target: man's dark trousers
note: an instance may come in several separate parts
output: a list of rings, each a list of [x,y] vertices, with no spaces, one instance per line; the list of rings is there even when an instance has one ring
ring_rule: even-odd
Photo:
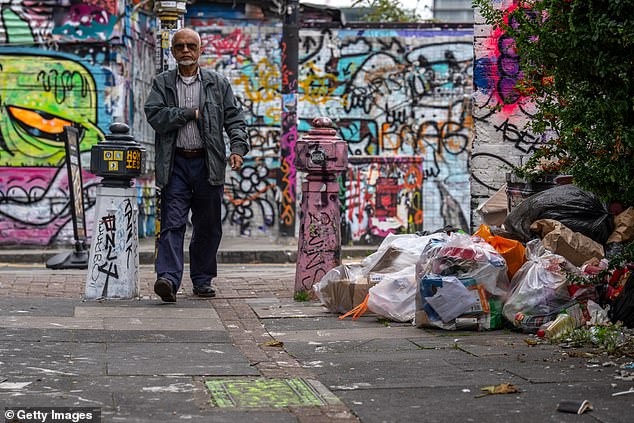
[[[161,190],[161,216],[156,265],[157,276],[169,279],[173,284],[176,292],[179,288],[183,274],[184,258],[183,248],[188,214],[191,207],[193,230],[189,249],[190,259],[190,274],[194,287],[209,285],[212,279],[217,276],[217,260],[216,255],[222,236],[221,208],[223,193],[223,185],[211,186],[207,179],[208,174],[204,157],[186,158],[176,154],[174,161],[174,168],[167,186]]]

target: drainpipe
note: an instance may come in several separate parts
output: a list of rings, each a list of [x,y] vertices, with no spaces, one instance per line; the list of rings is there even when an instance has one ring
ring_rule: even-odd
[[[281,203],[279,232],[281,237],[294,237],[296,222],[296,172],[294,163],[295,147],[298,137],[298,117],[297,113],[298,99],[298,59],[299,37],[299,0],[286,0],[283,12],[283,30],[281,44],[281,70],[282,84],[280,161],[280,171],[278,175],[278,186],[281,192]]]

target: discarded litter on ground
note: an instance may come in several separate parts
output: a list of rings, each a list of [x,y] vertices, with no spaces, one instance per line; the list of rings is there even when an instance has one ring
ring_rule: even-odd
[[[355,319],[367,314],[398,322],[410,322],[418,327],[448,330],[490,330],[509,328],[536,335],[528,345],[535,345],[543,341],[558,342],[570,346],[591,345],[611,352],[627,344],[621,340],[632,337],[614,335],[617,322],[625,328],[634,328],[634,208],[629,207],[616,216],[610,215],[607,207],[595,196],[572,185],[565,185],[535,194],[514,207],[506,217],[496,216],[495,222],[504,222],[501,227],[482,225],[471,235],[445,228],[431,234],[388,235],[376,251],[360,263],[343,264],[328,272],[313,288],[323,305],[331,312]]]
[[[492,386],[488,386],[481,388],[481,391],[485,392],[474,397],[477,398],[483,397],[489,395],[505,394],[520,393],[519,389],[515,385],[507,383],[503,383],[501,384]]]

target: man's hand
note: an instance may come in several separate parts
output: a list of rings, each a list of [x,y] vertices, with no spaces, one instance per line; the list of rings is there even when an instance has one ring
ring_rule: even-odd
[[[232,170],[239,170],[242,166],[243,162],[243,158],[238,154],[232,153],[229,158],[229,163]]]
[[[183,114],[186,120],[189,121],[193,120],[198,119],[198,110],[194,108],[185,108],[182,110],[184,110]]]

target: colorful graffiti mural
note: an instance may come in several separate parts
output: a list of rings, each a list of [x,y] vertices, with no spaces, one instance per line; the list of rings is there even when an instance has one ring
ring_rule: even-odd
[[[303,29],[300,33],[300,67],[297,115],[300,136],[308,132],[313,117],[328,116],[337,124],[340,136],[348,142],[350,156],[367,156],[370,161],[388,157],[405,162],[410,158],[418,158],[417,186],[407,188],[405,193],[383,196],[377,213],[369,221],[358,218],[356,199],[344,206],[355,208],[355,213],[344,213],[350,242],[369,242],[387,234],[410,231],[415,228],[431,230],[450,225],[468,228],[470,206],[470,189],[468,161],[473,133],[471,110],[473,51],[473,33],[471,29],[380,29],[374,28],[330,29]],[[253,146],[248,159],[263,169],[257,175],[266,175],[258,198],[274,200],[271,206],[279,208],[279,219],[292,219],[293,215],[280,205],[298,198],[290,184],[279,184],[278,176],[297,178],[291,159],[285,160],[291,153],[279,155],[281,112],[281,33],[279,27],[242,25],[220,19],[192,18],[187,23],[201,29],[203,39],[208,40],[203,55],[202,65],[222,73],[230,78],[248,116]],[[245,213],[248,203],[241,203],[239,223],[225,218],[226,233],[244,232],[231,226],[239,224],[241,228],[258,228],[248,233],[277,236],[276,219],[262,220],[262,212],[255,207],[251,213]],[[362,179],[361,192],[374,191],[378,180],[380,189],[394,189],[388,181],[399,180],[397,187],[403,189],[405,170],[397,178],[388,165],[376,165],[372,179]],[[254,195],[241,191],[241,175],[232,175],[227,182],[232,201],[226,201],[227,215],[235,215],[232,209],[236,200]],[[399,203],[409,196],[417,200],[415,212]],[[382,215],[382,206],[395,216]]]
[[[22,166],[26,164],[36,166],[58,166],[65,156],[64,145],[61,135],[65,125],[79,125],[82,129],[81,136],[84,146],[90,146],[103,137],[102,131],[96,126],[98,113],[96,77],[100,77],[99,72],[77,61],[73,57],[59,53],[49,54],[36,49],[19,49],[1,48],[0,53],[0,95],[4,112],[0,118],[0,166]]]
[[[118,20],[116,14],[112,14],[100,6],[88,4],[75,4],[70,7],[68,14],[62,17],[60,24],[53,29],[52,34],[58,38],[62,38],[76,40],[99,40],[106,41],[112,38]]]
[[[2,233],[0,243],[23,243],[49,244],[70,219],[68,182],[64,165],[65,148],[62,136],[64,125],[76,125],[80,128],[81,150],[85,156],[91,146],[103,138],[103,132],[97,125],[99,110],[97,103],[97,79],[103,79],[103,74],[68,55],[27,48],[18,49],[0,48],[0,106],[3,112],[0,118],[0,172],[3,176],[0,186],[3,200],[0,204]],[[16,190],[16,184],[27,174],[29,192]],[[84,178],[86,189],[96,183],[95,176],[86,174]],[[90,206],[94,201],[86,190],[86,203]]]
[[[68,180],[64,163],[65,152],[62,134],[64,126],[71,125],[80,128],[80,146],[83,169],[88,167],[91,146],[103,139],[112,120],[128,121],[130,113],[126,87],[133,75],[124,65],[117,45],[95,45],[94,41],[113,41],[118,2],[75,3],[64,6],[58,1],[33,2],[0,0],[0,123],[0,244],[22,244],[45,245],[72,240],[72,233]],[[83,189],[87,220],[91,221],[97,177],[83,171]]]
[[[298,220],[292,205],[299,200],[298,177],[289,147],[280,155],[280,145],[292,146],[294,140],[306,133],[314,116],[329,116],[337,123],[340,136],[348,142],[349,154],[367,161],[350,168],[366,192],[374,192],[374,197],[364,200],[373,206],[368,217],[358,217],[358,197],[343,203],[355,211],[343,214],[350,242],[368,242],[391,232],[435,229],[448,225],[463,227],[469,223],[470,197],[468,160],[473,132],[471,105],[473,31],[469,28],[324,28],[300,30],[298,94],[284,103],[296,109],[288,115],[299,124],[297,134],[281,134],[282,112],[281,26],[273,22],[251,22],[219,17],[223,13],[206,14],[204,5],[195,5],[186,24],[199,28],[203,42],[202,65],[228,76],[248,116],[252,149],[242,170],[228,174],[223,214],[226,235],[277,237],[281,222],[295,226]],[[154,20],[140,12],[140,1],[40,1],[0,0],[0,75],[6,81],[32,84],[28,95],[1,92],[0,107],[7,109],[0,121],[3,195],[0,210],[0,242],[45,244],[72,238],[62,166],[64,156],[55,133],[69,121],[83,126],[81,147],[84,154],[106,133],[111,122],[123,120],[131,124],[135,137],[147,146],[150,176],[153,159],[151,135],[140,111],[154,71]],[[139,180],[139,233],[151,236],[154,222],[153,181],[151,176]],[[95,180],[86,174],[87,217],[90,223]],[[17,190],[11,178],[19,172],[29,178],[29,191]],[[19,74],[18,56],[24,58],[23,65],[39,72]],[[359,177],[371,167],[376,174],[371,178]],[[27,235],[36,227],[41,232],[29,239]]]
[[[0,44],[42,44],[47,45],[62,42],[110,41],[121,36],[121,21],[119,17],[120,0],[104,1],[100,0],[77,2],[62,2],[58,0],[25,1],[15,0],[0,0],[0,7],[3,24],[0,28]]]
[[[511,170],[513,166],[523,163],[544,140],[533,134],[527,127],[528,118],[534,111],[534,107],[515,85],[522,77],[522,71],[519,65],[519,59],[513,49],[513,39],[499,29],[491,29],[478,14],[476,23],[474,80],[474,117],[476,134],[471,162],[473,209],[505,184],[505,174]],[[525,8],[524,13],[532,17],[533,12],[516,0],[498,0],[493,3],[507,17],[509,12],[521,7]],[[473,215],[473,221],[477,222],[477,216]]]
[[[349,170],[342,179],[342,187],[345,215],[343,221],[342,242],[346,243],[355,240],[360,240],[369,244],[377,244],[390,233],[413,233],[423,229],[423,194],[421,190],[423,179],[423,159],[419,157],[368,157],[352,156],[350,160]]]

